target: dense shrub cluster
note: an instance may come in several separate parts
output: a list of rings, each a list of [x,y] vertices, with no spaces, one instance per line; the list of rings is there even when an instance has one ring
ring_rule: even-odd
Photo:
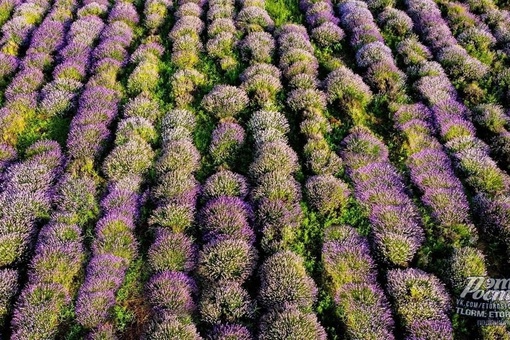
[[[248,125],[257,146],[255,159],[250,166],[250,174],[256,184],[251,194],[256,206],[256,221],[262,233],[262,248],[266,254],[273,254],[265,260],[260,269],[261,286],[258,299],[265,311],[259,329],[259,338],[276,339],[290,337],[301,339],[313,338],[324,339],[326,334],[311,311],[311,307],[316,298],[317,291],[315,285],[305,270],[302,258],[288,250],[294,237],[295,229],[299,227],[301,211],[298,204],[300,197],[300,186],[291,175],[298,169],[297,156],[287,143],[285,135],[288,127],[285,117],[278,112],[272,111],[257,111],[252,116]]]
[[[424,236],[419,217],[415,206],[405,191],[402,179],[388,159],[388,151],[385,145],[366,128],[356,127],[351,132],[343,141],[341,154],[350,176],[354,183],[356,196],[367,209],[372,228],[370,238],[379,259],[384,263],[391,266],[407,266],[412,259],[422,243]]]
[[[216,116],[220,121],[217,127],[213,130],[211,143],[209,147],[209,152],[215,165],[219,165],[223,164],[227,165],[231,165],[236,158],[238,152],[244,143],[245,136],[245,132],[242,126],[237,123],[235,118],[248,104],[249,99],[244,90],[228,85],[217,85],[202,99],[202,107],[209,113]]]
[[[422,103],[400,106],[394,118],[396,128],[404,133],[409,158],[407,162],[411,176],[411,181],[420,189],[422,202],[430,208],[431,216],[439,226],[434,232],[441,235],[441,239],[432,239],[432,243],[445,243],[441,250],[451,258],[443,264],[445,268],[435,268],[455,290],[461,289],[467,276],[485,275],[486,271],[484,257],[480,251],[471,247],[477,239],[476,228],[470,223],[469,206],[461,184],[455,176],[452,165],[439,142],[434,137],[437,127],[441,136],[447,139],[473,133],[474,129],[460,119],[443,116],[438,122],[434,106],[429,105],[434,111],[429,111]],[[431,103],[443,105],[444,111],[457,112],[465,111],[456,100],[456,93],[439,64],[426,61],[432,56],[428,50],[411,37],[399,43],[397,49],[405,64],[412,66],[408,68],[409,77],[426,81],[417,85],[418,91]],[[404,13],[387,7],[378,17],[388,37],[400,35],[396,42],[411,34],[408,28],[413,21]],[[423,335],[428,333],[435,334],[434,328],[421,327],[418,334]],[[461,267],[461,263],[466,267]]]
[[[176,106],[180,108],[184,108],[193,102],[195,90],[205,84],[205,76],[194,68],[199,61],[203,46],[200,36],[205,28],[205,24],[200,18],[202,11],[199,4],[197,5],[194,1],[179,3],[178,12],[180,7],[186,8],[189,7],[198,7],[198,10],[181,10],[181,15],[179,15],[168,36],[172,42],[172,47],[171,60],[177,70],[172,76],[170,82],[171,93]]]
[[[450,310],[451,299],[466,287],[466,277],[502,274],[506,268],[496,253],[510,245],[509,179],[510,152],[507,101],[509,97],[510,16],[503,7],[506,0],[437,0],[301,0],[297,2],[252,0],[149,0],[141,3],[130,0],[0,0],[0,336],[16,339],[51,339],[64,337],[216,340],[366,338],[447,339],[474,336],[484,339],[508,338],[505,326],[475,326]],[[49,135],[67,143],[61,146],[44,138]]]
[[[493,154],[497,157],[500,163],[508,169],[510,165],[510,142],[509,119],[502,106],[495,104],[480,104],[473,108],[473,120],[476,126],[478,127],[490,136],[490,140],[489,140]]]
[[[105,25],[100,17],[108,11],[108,2],[94,2],[85,5],[78,10],[78,19],[71,24],[69,31],[66,37],[66,46],[60,50],[58,55],[60,63],[55,69],[53,73],[53,80],[42,88],[39,104],[39,109],[41,116],[49,118],[57,115],[61,116],[73,108],[78,104],[76,99],[82,88],[87,75],[87,71],[91,66],[92,49],[97,39],[100,35]],[[115,47],[115,49],[122,57],[126,54],[119,44],[113,43],[105,44],[98,51],[104,51],[109,48]],[[98,52],[93,54],[95,57],[99,56]]]
[[[387,96],[391,101],[398,102],[405,100],[405,96],[402,91],[405,86],[406,78],[405,74],[398,69],[392,56],[391,51],[386,45],[372,16],[365,3],[358,1],[348,1],[339,6],[340,20],[342,25],[346,31],[350,33],[351,39],[351,44],[354,48],[356,52],[356,62],[359,67],[365,70],[365,78],[368,84],[373,87],[376,91]]]
[[[259,32],[265,31],[272,32],[274,28],[274,22],[271,18],[267,12],[265,8],[265,1],[261,0],[259,1],[246,1],[242,2],[241,9],[237,15],[236,20],[236,27],[246,33]]]
[[[245,282],[250,278],[256,266],[257,260],[257,251],[254,245],[255,238],[252,228],[252,207],[244,201],[247,193],[246,179],[242,176],[227,170],[220,170],[207,180],[204,189],[205,193],[215,192],[212,197],[208,194],[204,197],[206,201],[200,213],[200,219],[198,223],[204,243],[204,248],[199,252],[197,272],[201,281],[202,291],[199,306],[201,321],[209,327],[213,326],[217,329],[224,327],[235,327],[237,332],[243,331],[248,339],[252,338],[251,333],[246,327],[251,323],[254,317],[255,303],[244,286]]]
[[[410,171],[411,182],[419,188],[422,194],[421,201],[430,208],[431,215],[438,224],[437,233],[441,235],[442,239],[434,241],[446,242],[446,246],[444,250],[450,257],[453,253],[453,249],[461,249],[461,247],[475,244],[477,237],[476,229],[471,223],[469,213],[469,204],[462,185],[454,173],[452,165],[442,146],[434,136],[435,128],[431,121],[431,113],[422,103],[401,106],[394,114],[395,127],[404,134],[408,156],[407,165]],[[398,33],[409,33],[409,29],[399,28],[392,20],[403,22],[405,27],[412,27],[412,22],[406,14],[388,7],[380,14],[379,18],[384,24],[387,32]],[[367,44],[358,50],[357,57],[357,64],[365,67],[365,62],[370,59],[379,58],[385,59],[394,64],[390,49],[381,42],[377,42],[377,48],[371,52],[365,48],[376,43]],[[371,14],[368,11],[364,20],[369,21]],[[478,252],[478,261],[483,262],[483,256]],[[404,96],[403,88],[398,91]],[[379,31],[374,23],[374,31]],[[373,53],[378,49],[379,53]]]
[[[138,21],[138,16],[133,17],[135,9],[132,4],[119,2],[111,10],[108,19],[108,25],[100,32],[99,43],[92,53],[92,65],[93,73],[85,86],[78,102],[77,112],[71,123],[67,141],[68,150],[70,154],[69,165],[75,172],[92,172],[94,164],[104,150],[110,134],[108,127],[118,114],[118,105],[121,94],[117,77],[127,61],[127,50],[133,39],[133,27]],[[116,57],[101,53],[101,50],[112,51],[110,45],[115,45],[121,53]],[[87,36],[87,31],[82,33]]]
[[[14,338],[24,339],[33,337],[49,338],[54,337],[62,320],[58,317],[68,307],[76,292],[76,283],[80,278],[83,264],[86,255],[83,243],[82,229],[87,222],[97,214],[96,191],[95,185],[92,179],[87,177],[77,178],[66,175],[60,181],[54,200],[56,208],[51,217],[50,222],[43,226],[39,234],[35,248],[34,255],[30,263],[28,281],[22,291],[15,308],[12,323]],[[46,296],[43,302],[39,299],[40,295]]]
[[[77,1],[58,0],[53,3],[49,1],[27,1],[16,7],[12,18],[2,26],[2,37],[0,44],[0,87],[4,86],[11,79],[4,93],[6,101],[0,111],[0,139],[10,144],[16,144],[18,135],[26,128],[28,122],[37,112],[38,101],[41,88],[45,83],[44,72],[53,66],[56,52],[62,49],[66,32],[73,17],[73,13],[78,5]],[[21,54],[25,46],[27,49],[23,58]],[[59,72],[57,67],[53,72]],[[14,74],[13,79],[9,78]]]
[[[453,167],[441,144],[432,136],[434,131],[431,121],[431,112],[421,103],[408,106],[403,106],[396,112],[397,128],[404,133],[409,149],[409,158],[407,163],[409,168],[412,182],[423,192],[422,200],[431,210],[432,217],[442,226],[450,230],[447,236],[451,246],[471,245],[476,241],[477,233],[470,221],[469,212],[469,205],[461,183],[455,176]]]
[[[475,228],[471,223],[469,213],[469,205],[461,183],[456,177],[451,163],[442,146],[434,136],[436,131],[435,126],[431,120],[431,112],[421,103],[400,106],[394,114],[395,127],[404,134],[408,156],[407,165],[410,171],[411,182],[419,188],[422,194],[421,199],[424,204],[430,208],[430,214],[439,226],[432,232],[441,235],[441,239],[428,241],[444,243],[443,250],[447,256],[452,256],[452,262],[458,262],[473,263],[472,270],[460,271],[455,266],[447,267],[446,273],[441,272],[447,280],[451,281],[450,277],[455,277],[458,285],[468,276],[480,274],[480,268],[477,264],[482,263],[482,273],[485,269],[483,254],[471,248],[462,247],[474,245],[477,239],[477,233]],[[409,34],[412,26],[412,20],[403,12],[387,7],[379,16],[379,20],[383,23],[386,33],[397,34]],[[379,41],[380,54],[392,61],[391,50]],[[362,47],[358,52],[357,57],[367,56]],[[361,57],[357,64],[364,64]],[[374,31],[379,30],[374,25]]]
[[[433,121],[438,130],[441,139],[453,160],[456,167],[465,178],[465,182],[476,194],[475,205],[478,218],[484,230],[502,237],[503,242],[508,243],[508,235],[507,206],[503,203],[507,198],[510,177],[501,170],[490,156],[488,146],[476,136],[475,127],[468,118],[469,110],[457,99],[458,95],[440,65],[429,60],[431,54],[426,52],[427,48],[411,38],[406,38],[399,43],[398,49],[404,60],[408,61],[408,73],[412,73],[416,77],[415,88],[426,102],[432,113]],[[479,119],[483,120],[484,113],[480,112]],[[426,53],[413,54],[418,50]]]
[[[322,258],[324,270],[323,278],[330,295],[334,296],[338,316],[343,322],[349,339],[369,338],[380,339],[394,339],[394,325],[388,301],[377,281],[377,276],[375,264],[370,254],[370,250],[367,241],[359,235],[355,229],[349,226],[333,226],[326,229],[322,252]]]
[[[198,308],[201,322],[211,334],[210,339],[226,339],[231,337],[242,339],[253,339],[252,326],[255,316],[255,301],[246,288],[246,283],[251,277],[257,264],[258,256],[255,246],[255,234],[253,230],[253,212],[250,204],[245,200],[249,191],[248,182],[243,176],[227,169],[232,168],[238,163],[240,150],[245,141],[245,131],[236,118],[248,107],[249,99],[246,88],[220,84],[216,86],[204,96],[201,105],[210,115],[215,117],[217,121],[208,150],[217,171],[207,179],[202,190],[203,206],[199,214],[198,224],[203,246],[198,256],[197,273],[202,288]],[[236,68],[238,63],[237,56],[234,52],[240,35],[237,31],[236,25],[241,25],[241,17],[237,16],[234,23],[234,2],[216,1],[209,4],[207,15],[209,21],[207,50],[209,54],[218,59],[222,70],[228,71]]]
[[[219,62],[221,69],[226,71],[235,69],[238,64],[237,55],[235,52],[238,41],[238,36],[236,27],[234,22],[235,2],[233,1],[213,1],[208,2],[209,8],[207,14],[207,18],[209,23],[207,32],[208,40],[206,46],[207,51],[210,56],[219,60]]]
[[[479,14],[478,18],[484,22],[490,29],[494,37],[501,46],[507,55],[510,53],[509,47],[510,37],[510,16],[508,11],[500,8],[491,0],[484,1],[466,1],[465,3],[473,13]]]
[[[13,0],[5,0],[0,3],[0,26],[3,26],[4,23],[10,19],[16,7],[20,5],[21,1]]]
[[[260,268],[261,283],[258,300],[265,310],[259,325],[259,339],[277,339],[285,338],[308,339],[326,339],[326,334],[311,309],[317,297],[317,289],[314,282],[307,274],[301,257],[290,251],[280,251],[268,257]]]
[[[142,117],[129,116],[119,121],[114,147],[104,160],[102,169],[108,182],[108,192],[101,202],[103,215],[96,225],[94,241],[92,245],[92,257],[86,269],[85,280],[79,291],[76,304],[76,316],[81,325],[92,331],[92,337],[107,334],[113,329],[110,323],[112,310],[116,302],[115,296],[123,281],[129,265],[137,255],[137,242],[133,233],[139,216],[138,212],[142,202],[141,186],[144,178],[152,164],[155,155],[149,143],[154,142],[155,131],[151,121]],[[150,86],[131,87],[130,85],[146,78],[140,68],[155,65],[156,72],[159,58],[163,52],[163,48],[153,43],[147,43],[139,46],[130,58],[136,65],[128,79],[128,91],[133,95],[139,93],[148,95],[152,92]],[[124,10],[129,15],[131,6],[125,6]],[[105,283],[105,272],[109,274]],[[157,72],[153,80],[157,82]]]
[[[490,65],[494,62],[495,53],[491,51],[496,43],[496,39],[492,34],[488,26],[477,16],[471,13],[467,4],[451,3],[438,4],[445,14],[445,17],[452,32],[461,46],[471,55],[485,64]]]
[[[1,276],[6,278],[6,283],[1,287],[0,324],[4,323],[4,318],[10,310],[12,299],[18,288],[16,284],[19,267],[24,261],[33,244],[33,240],[37,233],[37,224],[42,219],[47,218],[53,201],[52,188],[62,166],[63,160],[60,147],[55,141],[41,141],[32,145],[27,151],[26,160],[14,163],[7,168],[3,174],[0,195],[0,268]]]
[[[468,82],[478,80],[486,75],[489,71],[488,67],[475,58],[471,57],[464,48],[459,45],[442,16],[437,4],[432,1],[426,0],[411,0],[406,2],[407,8],[407,12],[415,23],[415,26],[420,35],[432,50],[439,61],[451,76],[457,78],[457,80]],[[427,15],[423,15],[426,11]]]
[[[266,2],[262,1],[244,1],[242,10],[238,14],[236,21],[236,26],[241,29],[245,35],[244,39],[239,43],[239,50],[244,61],[248,62],[250,65],[242,74],[240,78],[242,82],[241,86],[257,106],[263,108],[272,108],[276,103],[276,96],[282,89],[282,85],[280,79],[281,73],[279,69],[271,64],[274,56],[275,48],[275,40],[272,35],[274,24],[267,13],[264,8]]]
[[[149,220],[154,233],[155,238],[149,250],[149,265],[153,273],[146,288],[150,298],[149,302],[155,313],[156,318],[154,323],[148,331],[148,336],[155,339],[176,337],[185,330],[191,340],[199,337],[188,317],[196,310],[195,300],[197,292],[196,284],[189,274],[195,268],[198,254],[193,239],[189,234],[190,228],[194,220],[196,202],[199,186],[193,175],[198,168],[199,160],[199,153],[192,141],[192,133],[195,127],[195,117],[192,112],[182,109],[174,109],[167,113],[162,122],[163,151],[156,164],[156,168],[158,172],[159,183],[153,190],[153,199],[157,202],[157,207],[153,212]],[[183,149],[188,151],[189,158],[181,158]]]
[[[310,29],[312,38],[321,48],[332,47],[339,44],[345,35],[342,29],[338,25],[339,20],[335,17],[332,3],[328,1],[320,1],[316,2],[307,0],[300,0],[300,7],[305,13],[306,17],[306,21]]]
[[[307,139],[304,148],[304,153],[309,171],[316,175],[308,179],[306,185],[307,196],[313,207],[323,215],[338,213],[345,204],[349,193],[347,186],[343,181],[333,176],[341,171],[342,164],[341,160],[325,139],[325,135],[331,131],[331,127],[324,114],[326,107],[326,95],[318,89],[317,69],[311,70],[308,65],[318,66],[317,58],[312,54],[313,48],[304,27],[293,25],[286,25],[281,28],[281,32],[278,39],[280,55],[280,62],[283,69],[294,70],[290,73],[284,72],[288,81],[292,85],[292,89],[288,96],[287,102],[290,107],[302,116],[302,120],[300,124],[301,131]],[[295,59],[291,56],[298,56],[301,52],[306,59],[299,57]]]
[[[34,254],[29,267],[28,280],[17,302],[12,321],[13,337],[21,339],[28,338],[50,338],[55,336],[62,319],[62,313],[67,309],[75,294],[82,274],[82,267],[85,256],[81,228],[98,213],[95,198],[96,183],[86,175],[79,178],[72,176],[73,170],[67,169],[52,197],[56,207],[51,216],[50,222],[42,228],[36,242]],[[85,69],[90,66],[89,59],[92,55],[92,47],[104,26],[103,21],[98,16],[107,12],[107,3],[92,2],[83,4],[77,11],[78,19],[70,25],[66,25],[65,40],[62,36],[58,46],[60,64],[53,72],[54,80],[42,89],[38,109],[39,113],[51,115],[64,112],[70,102],[77,94],[85,77]],[[43,51],[50,54],[57,50],[56,39],[59,35],[54,32],[44,31],[42,25],[34,34],[33,39],[42,39],[34,50],[34,59],[27,55],[23,63],[37,63],[46,67],[52,62],[51,58],[45,58]],[[54,19],[70,20],[76,4],[68,2],[62,7],[55,7],[52,11]],[[41,153],[50,149],[43,144],[32,149],[27,155]],[[48,113],[49,103],[58,107],[54,113]],[[60,97],[51,95],[51,91],[66,94]],[[97,99],[89,98],[90,103]],[[112,19],[111,26],[116,24]],[[53,104],[47,101],[53,99]]]
[[[364,83],[361,77],[353,72],[348,68],[344,66],[340,66],[331,72],[330,72],[324,82],[328,103],[338,103],[342,110],[345,110],[356,124],[364,124],[370,121],[371,119],[366,110],[367,106],[372,99],[373,95],[368,85]]]
[[[144,17],[145,15],[144,23],[146,28],[153,34],[159,31],[165,22],[169,14],[169,10],[173,7],[173,0],[146,0],[144,7]]]
[[[258,111],[253,113],[248,125],[257,146],[254,160],[250,166],[250,173],[256,185],[251,193],[257,204],[257,220],[262,232],[262,246],[265,252],[270,253],[288,248],[293,239],[294,229],[299,226],[300,214],[300,208],[298,204],[301,194],[300,186],[291,175],[298,169],[297,158],[295,153],[287,143],[286,133],[288,128],[287,121],[281,113],[274,111]]]
[[[395,307],[396,313],[402,324],[405,328],[406,336],[410,338],[420,338],[453,339],[453,330],[447,315],[450,311],[450,300],[443,284],[434,276],[418,269],[410,269],[398,269],[390,270],[387,274],[387,289]]]

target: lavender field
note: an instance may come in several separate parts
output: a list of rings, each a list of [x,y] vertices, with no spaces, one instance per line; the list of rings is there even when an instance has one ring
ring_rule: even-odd
[[[253,340],[442,340],[455,339],[510,340],[510,283],[510,2],[501,0],[0,0],[0,339],[36,340],[57,339]]]

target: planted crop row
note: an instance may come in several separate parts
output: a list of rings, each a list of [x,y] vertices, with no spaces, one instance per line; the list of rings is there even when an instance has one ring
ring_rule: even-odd
[[[12,18],[13,24],[6,23],[3,28],[4,32],[2,54],[3,63],[2,78],[11,80],[4,92],[5,101],[0,114],[2,124],[0,132],[2,141],[13,145],[17,145],[17,139],[23,132],[37,113],[37,109],[41,87],[46,83],[45,75],[54,67],[55,54],[63,47],[66,33],[77,9],[77,1],[72,1],[63,0],[54,2],[52,8],[50,2],[34,3],[26,2],[20,6],[20,16]],[[23,47],[27,47],[25,55],[20,54]],[[44,12],[49,9],[48,14],[44,18]],[[38,28],[36,24],[42,21]],[[58,67],[54,72],[59,73]],[[10,79],[11,74],[15,75]]]
[[[196,268],[198,248],[192,235],[192,229],[195,221],[196,203],[200,189],[200,185],[193,175],[200,167],[200,154],[194,144],[193,137],[197,122],[195,114],[189,107],[194,100],[194,91],[205,83],[205,76],[195,68],[199,61],[203,44],[200,36],[206,26],[201,19],[203,2],[180,1],[175,12],[176,21],[169,34],[172,44],[171,60],[176,69],[170,80],[172,97],[175,107],[164,116],[161,124],[162,150],[155,167],[158,183],[152,190],[152,199],[157,205],[149,220],[154,239],[148,251],[148,261],[151,275],[146,287],[153,315],[153,319],[147,331],[148,338],[155,339],[175,338],[192,339],[200,339],[192,317],[196,307],[197,283],[190,274]]]

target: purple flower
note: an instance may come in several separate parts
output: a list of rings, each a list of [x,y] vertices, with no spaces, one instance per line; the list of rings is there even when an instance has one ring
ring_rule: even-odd
[[[208,243],[200,253],[197,267],[197,272],[205,282],[213,283],[224,282],[242,282],[248,278],[253,272],[258,257],[256,249],[245,241],[233,239],[225,239]]]
[[[156,272],[167,271],[176,271],[189,272],[195,268],[197,247],[194,244],[191,238],[181,233],[174,233],[168,230],[158,227],[155,240],[151,246],[148,253],[148,261],[152,270]]]
[[[83,327],[91,329],[97,327],[108,320],[111,310],[115,304],[115,294],[111,291],[100,291],[96,292],[91,292],[79,294],[77,299],[75,311],[77,320]]]
[[[345,285],[351,283],[376,283],[376,277],[375,264],[370,255],[370,249],[366,240],[359,236],[354,229],[347,227],[356,233],[353,235],[342,240],[329,241],[324,243],[322,249],[322,260],[324,264],[325,273],[331,280],[331,290],[336,291]]]
[[[198,35],[205,29],[205,24],[198,17],[190,16],[185,16],[177,21],[173,27],[169,34],[170,39],[174,40],[174,41],[181,37],[189,35],[192,38],[198,38]]]
[[[243,239],[253,244],[254,238],[254,234],[249,223],[252,212],[249,205],[244,202],[239,198],[235,197],[228,197],[222,196],[208,201],[201,212],[200,227],[203,234],[203,239],[207,242],[217,239],[229,238],[234,239]]]
[[[208,200],[222,196],[235,196],[244,199],[248,193],[248,185],[245,177],[236,173],[226,170],[221,170],[210,176],[206,181],[202,189],[202,194],[205,199]]]
[[[366,106],[372,98],[372,93],[368,86],[363,81],[361,77],[355,74],[349,69],[342,66],[329,74],[325,81],[325,86],[327,90],[328,100],[330,102],[334,102],[335,100],[339,100],[340,104],[353,108]]]
[[[350,134],[342,141],[342,150],[341,155],[343,160],[349,168],[355,169],[387,158],[388,156],[388,150],[386,146],[366,128],[357,127],[352,129]]]
[[[326,23],[330,23],[334,25],[338,25],[339,20],[334,14],[333,5],[329,2],[325,1],[323,2],[311,3],[308,7],[306,11],[306,20],[308,24],[312,27],[316,27],[322,25]]]
[[[55,316],[62,312],[63,308],[70,302],[70,298],[61,286],[56,284],[38,284],[36,285],[29,285],[29,288],[24,290],[19,299],[13,314],[12,326],[13,330],[12,339],[24,339],[32,337],[49,338],[55,337],[58,330],[58,326],[61,321]]]
[[[254,318],[255,303],[250,297],[247,290],[242,287],[239,283],[226,283],[207,288],[203,293],[200,300],[199,309],[201,321],[207,324],[214,325],[225,323],[234,323],[252,319]]]
[[[426,338],[445,339],[454,339],[453,333],[454,334],[451,322],[445,317],[443,318],[428,320],[420,320],[412,321],[408,328],[408,340],[417,340]]]
[[[156,165],[157,172],[162,175],[162,174],[173,171],[177,171],[181,173],[192,173],[198,169],[200,160],[200,154],[191,141],[171,141],[165,146],[163,154],[159,158]]]
[[[256,31],[262,31],[266,30],[271,32],[274,28],[274,22],[264,8],[256,7],[252,6],[243,7],[238,14],[236,20],[237,25],[240,29],[244,30],[249,33]]]
[[[198,5],[196,3],[188,2],[189,3],[185,3],[178,7],[176,11],[175,12],[175,18],[180,19],[185,16],[189,16],[200,17],[202,16],[203,12],[202,8]]]
[[[7,79],[4,77],[7,77],[13,73],[14,73],[18,65],[19,61],[15,56],[12,56],[8,54],[2,53],[0,51],[0,77]]]
[[[291,173],[296,172],[299,166],[297,156],[290,146],[282,142],[274,142],[270,143],[266,143],[260,146],[257,151],[256,157],[250,166],[250,175],[254,178],[259,179],[265,174],[277,171],[285,173]]]
[[[291,92],[287,98],[287,102],[291,109],[296,111],[315,112],[320,112],[326,109],[326,95],[322,91],[311,89],[296,89]]]
[[[323,175],[321,176],[313,176],[308,179],[305,185],[307,193],[307,196],[312,206],[323,215],[338,213],[342,207],[346,205],[350,192],[346,183],[331,175]]]
[[[109,254],[104,254],[106,255],[93,256],[87,266],[85,279],[80,289],[79,295],[97,291],[116,291],[123,282],[125,273],[127,268],[125,259]]]
[[[160,43],[156,42],[148,42],[143,44],[142,44],[131,54],[130,58],[130,62],[136,64],[142,63],[142,62],[146,61],[151,58],[155,58],[157,59],[161,57],[165,51],[165,49]]]
[[[203,99],[201,104],[203,108],[216,116],[217,118],[222,119],[236,116],[241,111],[248,105],[249,100],[244,90],[228,85],[216,85]]]
[[[105,29],[101,33],[100,37],[101,41],[110,40],[114,40],[118,41],[126,47],[130,45],[133,39],[133,31],[129,25],[125,22],[121,21],[115,21],[107,25]],[[129,6],[133,6],[131,3]]]
[[[174,315],[170,314],[164,314],[160,323],[156,321],[152,324],[148,333],[147,338],[151,340],[177,339],[198,340],[202,339],[199,335],[193,323],[185,320],[181,320]]]
[[[121,188],[113,184],[110,184],[108,190],[108,194],[102,199],[101,203],[101,207],[103,211],[107,214],[113,213],[123,215],[127,218],[130,219],[136,220],[139,212],[138,211],[140,204],[140,195],[132,191]]]
[[[58,50],[62,47],[64,39],[64,24],[58,21],[52,20],[44,20],[43,22],[34,32],[31,39],[30,48],[35,51],[45,52],[49,52]]]
[[[15,161],[17,157],[17,153],[15,149],[11,146],[7,144],[3,143],[0,143],[0,171],[3,173],[5,169],[14,161]],[[3,177],[3,174],[0,177],[0,178]]]
[[[252,333],[244,326],[236,324],[221,324],[214,327],[213,332],[211,336],[211,340],[226,340],[230,339],[243,340],[254,340]]]
[[[123,21],[130,25],[135,25],[138,23],[139,19],[136,9],[133,4],[126,2],[121,2],[115,4],[115,5],[110,12],[108,16],[108,22],[111,23],[117,21]]]
[[[212,133],[212,139],[209,148],[209,152],[215,164],[229,163],[235,160],[240,149],[243,146],[245,137],[245,131],[239,124],[227,122],[221,122]]]
[[[421,321],[430,321],[440,319],[447,320],[446,315],[450,308],[450,300],[445,288],[438,278],[431,274],[429,274],[417,269],[395,269],[389,271],[387,275],[387,289],[389,294],[394,302],[396,312],[406,329],[410,330],[412,324]]]
[[[394,339],[393,331],[394,329],[394,324],[388,302],[381,289],[375,285],[362,282],[358,284],[347,284],[342,287],[335,296],[335,302],[343,312],[342,320],[345,324],[346,332],[349,337],[356,338],[371,337],[381,339]],[[370,309],[370,313],[366,312]]]
[[[302,35],[304,39],[309,40],[309,37],[306,28],[302,25],[289,23],[282,26],[278,29],[278,35],[282,35],[290,33],[298,33]]]
[[[312,53],[314,51],[313,47],[308,39],[305,40],[301,34],[296,32],[288,32],[290,33],[280,34],[278,39],[279,47],[279,51],[281,55],[284,55],[293,49],[300,49]]]
[[[97,38],[102,31],[105,26],[104,22],[96,16],[88,16],[72,23],[67,35],[71,38],[72,44],[73,49],[81,45],[82,49],[86,46],[91,46],[96,38]],[[69,50],[71,46],[69,45],[63,49]],[[60,52],[65,54],[63,51]]]
[[[375,42],[369,43],[357,50],[356,57],[356,62],[359,67],[367,67],[375,63],[380,62],[386,62],[393,63],[393,59],[391,49],[381,42],[377,41]]]
[[[22,70],[18,72],[5,91],[5,98],[9,101],[14,101],[17,96],[27,94],[31,94],[39,89],[43,83],[44,79],[44,76],[41,70],[33,68],[28,68]]]
[[[18,288],[18,272],[13,269],[5,268],[0,270],[0,322],[3,323],[4,319],[10,311],[10,306],[11,300],[15,295]]]
[[[142,117],[130,117],[120,121],[117,128],[115,144],[119,146],[127,144],[131,141],[140,139],[147,143],[154,143],[157,137],[157,134],[155,128],[149,120]]]
[[[230,33],[234,34],[235,33],[237,29],[236,29],[234,21],[230,18],[220,18],[213,21],[212,21],[208,27],[208,33],[207,31],[209,38],[214,37],[221,33]]]
[[[383,28],[385,30],[403,36],[412,31],[413,25],[413,21],[405,12],[391,7],[387,7],[380,13],[377,19],[379,23]]]
[[[317,293],[317,289],[313,281],[306,272],[302,258],[291,251],[283,251],[270,256],[265,261],[260,268],[261,285],[258,299],[264,308],[279,308],[283,307],[287,304],[294,304],[300,307],[306,308],[310,308],[316,300]]]
[[[262,317],[259,328],[259,340],[292,339],[312,339],[323,340],[327,339],[326,333],[314,314],[301,311],[300,309],[295,306],[291,306],[280,311],[274,310],[269,312]]]
[[[141,94],[133,98],[130,98],[124,107],[123,113],[125,118],[133,118],[137,117],[144,118],[153,123],[158,118],[162,116],[161,109],[159,106],[158,102],[154,100],[145,94]]]
[[[282,85],[279,78],[273,75],[264,73],[258,73],[260,74],[255,74],[245,79],[241,85],[241,88],[245,90],[259,106],[263,107],[268,106],[275,102],[276,98],[276,94],[281,91]]]
[[[151,277],[147,285],[148,297],[150,303],[158,313],[163,313],[166,311],[178,316],[185,316],[193,313],[196,308],[195,304],[193,300],[194,296],[197,292],[197,287],[194,281],[190,277],[180,272],[164,271]]]
[[[257,75],[261,74],[270,75],[274,76],[274,77],[279,79],[281,76],[281,71],[275,66],[270,64],[262,63],[257,63],[253,65],[248,67],[240,76],[241,82],[245,82]]]
[[[110,254],[130,261],[134,259],[137,253],[137,243],[133,233],[134,226],[131,218],[117,212],[112,212],[104,216],[96,225],[96,238],[92,248],[94,256]]]
[[[345,33],[339,26],[332,22],[328,21],[323,23],[311,30],[311,38],[318,44],[323,47],[327,47],[339,44],[341,40],[345,37]]]
[[[293,241],[295,236],[295,230],[299,227],[302,216],[302,212],[299,204],[286,202],[278,199],[269,199],[263,198],[258,202],[256,216],[257,223],[263,234],[261,242],[261,246],[266,253],[273,253],[279,250],[288,249]]]
[[[455,248],[449,259],[448,266],[448,282],[457,294],[463,291],[466,286],[468,277],[478,277],[487,276],[486,260],[482,252],[476,248],[470,247],[463,247],[461,248]]]
[[[155,155],[151,147],[144,141],[133,139],[122,145],[116,147],[105,159],[102,168],[107,178],[112,181],[118,181],[125,177],[133,175],[143,175],[149,168]]]

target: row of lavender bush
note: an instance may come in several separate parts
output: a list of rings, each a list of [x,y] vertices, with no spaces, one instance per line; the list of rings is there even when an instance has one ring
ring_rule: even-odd
[[[96,185],[91,177],[76,178],[67,168],[60,178],[55,191],[55,209],[51,216],[49,223],[42,228],[36,244],[34,256],[30,262],[28,280],[17,302],[12,324],[13,336],[21,338],[33,337],[52,338],[56,336],[65,309],[71,305],[79,285],[83,264],[86,258],[86,252],[84,248],[83,229],[90,220],[94,218],[97,212],[96,193]],[[88,56],[104,25],[98,15],[104,14],[107,10],[106,4],[101,5],[95,2],[86,2],[78,10],[78,19],[70,27],[65,37],[66,45],[59,52],[61,58],[73,58],[74,54],[85,55],[81,60],[84,70],[88,62]],[[66,82],[66,71],[55,75],[53,83]],[[44,302],[38,301],[40,294],[47,296]],[[90,26],[99,28],[91,31]]]
[[[45,73],[53,67],[56,52],[61,50],[64,44],[65,35],[74,17],[78,1],[60,0],[53,2],[28,2],[21,4],[18,12],[19,16],[15,16],[1,28],[4,34],[0,44],[3,44],[0,60],[1,77],[7,81],[13,73],[14,75],[4,92],[5,102],[0,110],[0,134],[3,141],[12,145],[16,144],[18,135],[21,134],[38,112],[37,108],[41,88],[46,82]],[[21,49],[27,45],[26,53],[23,57]],[[43,15],[49,10],[45,18]],[[36,25],[42,21],[41,26]],[[59,72],[57,67],[54,72]]]
[[[179,1],[175,14],[176,21],[169,35],[172,45],[171,60],[177,68],[170,81],[172,98],[176,108],[169,111],[164,117],[161,124],[162,150],[155,167],[158,183],[151,192],[151,196],[157,207],[152,213],[149,221],[154,237],[148,253],[148,259],[151,275],[146,287],[153,316],[153,321],[147,331],[147,337],[151,339],[181,338],[186,339],[201,339],[192,320],[192,315],[196,309],[196,299],[198,292],[197,283],[191,274],[197,265],[198,248],[192,235],[195,218],[197,196],[200,190],[200,185],[194,176],[200,165],[200,155],[193,141],[193,135],[196,125],[195,113],[186,107],[194,101],[194,91],[205,82],[205,76],[194,68],[199,61],[203,45],[200,36],[205,27],[201,18],[204,2],[186,1]]]

